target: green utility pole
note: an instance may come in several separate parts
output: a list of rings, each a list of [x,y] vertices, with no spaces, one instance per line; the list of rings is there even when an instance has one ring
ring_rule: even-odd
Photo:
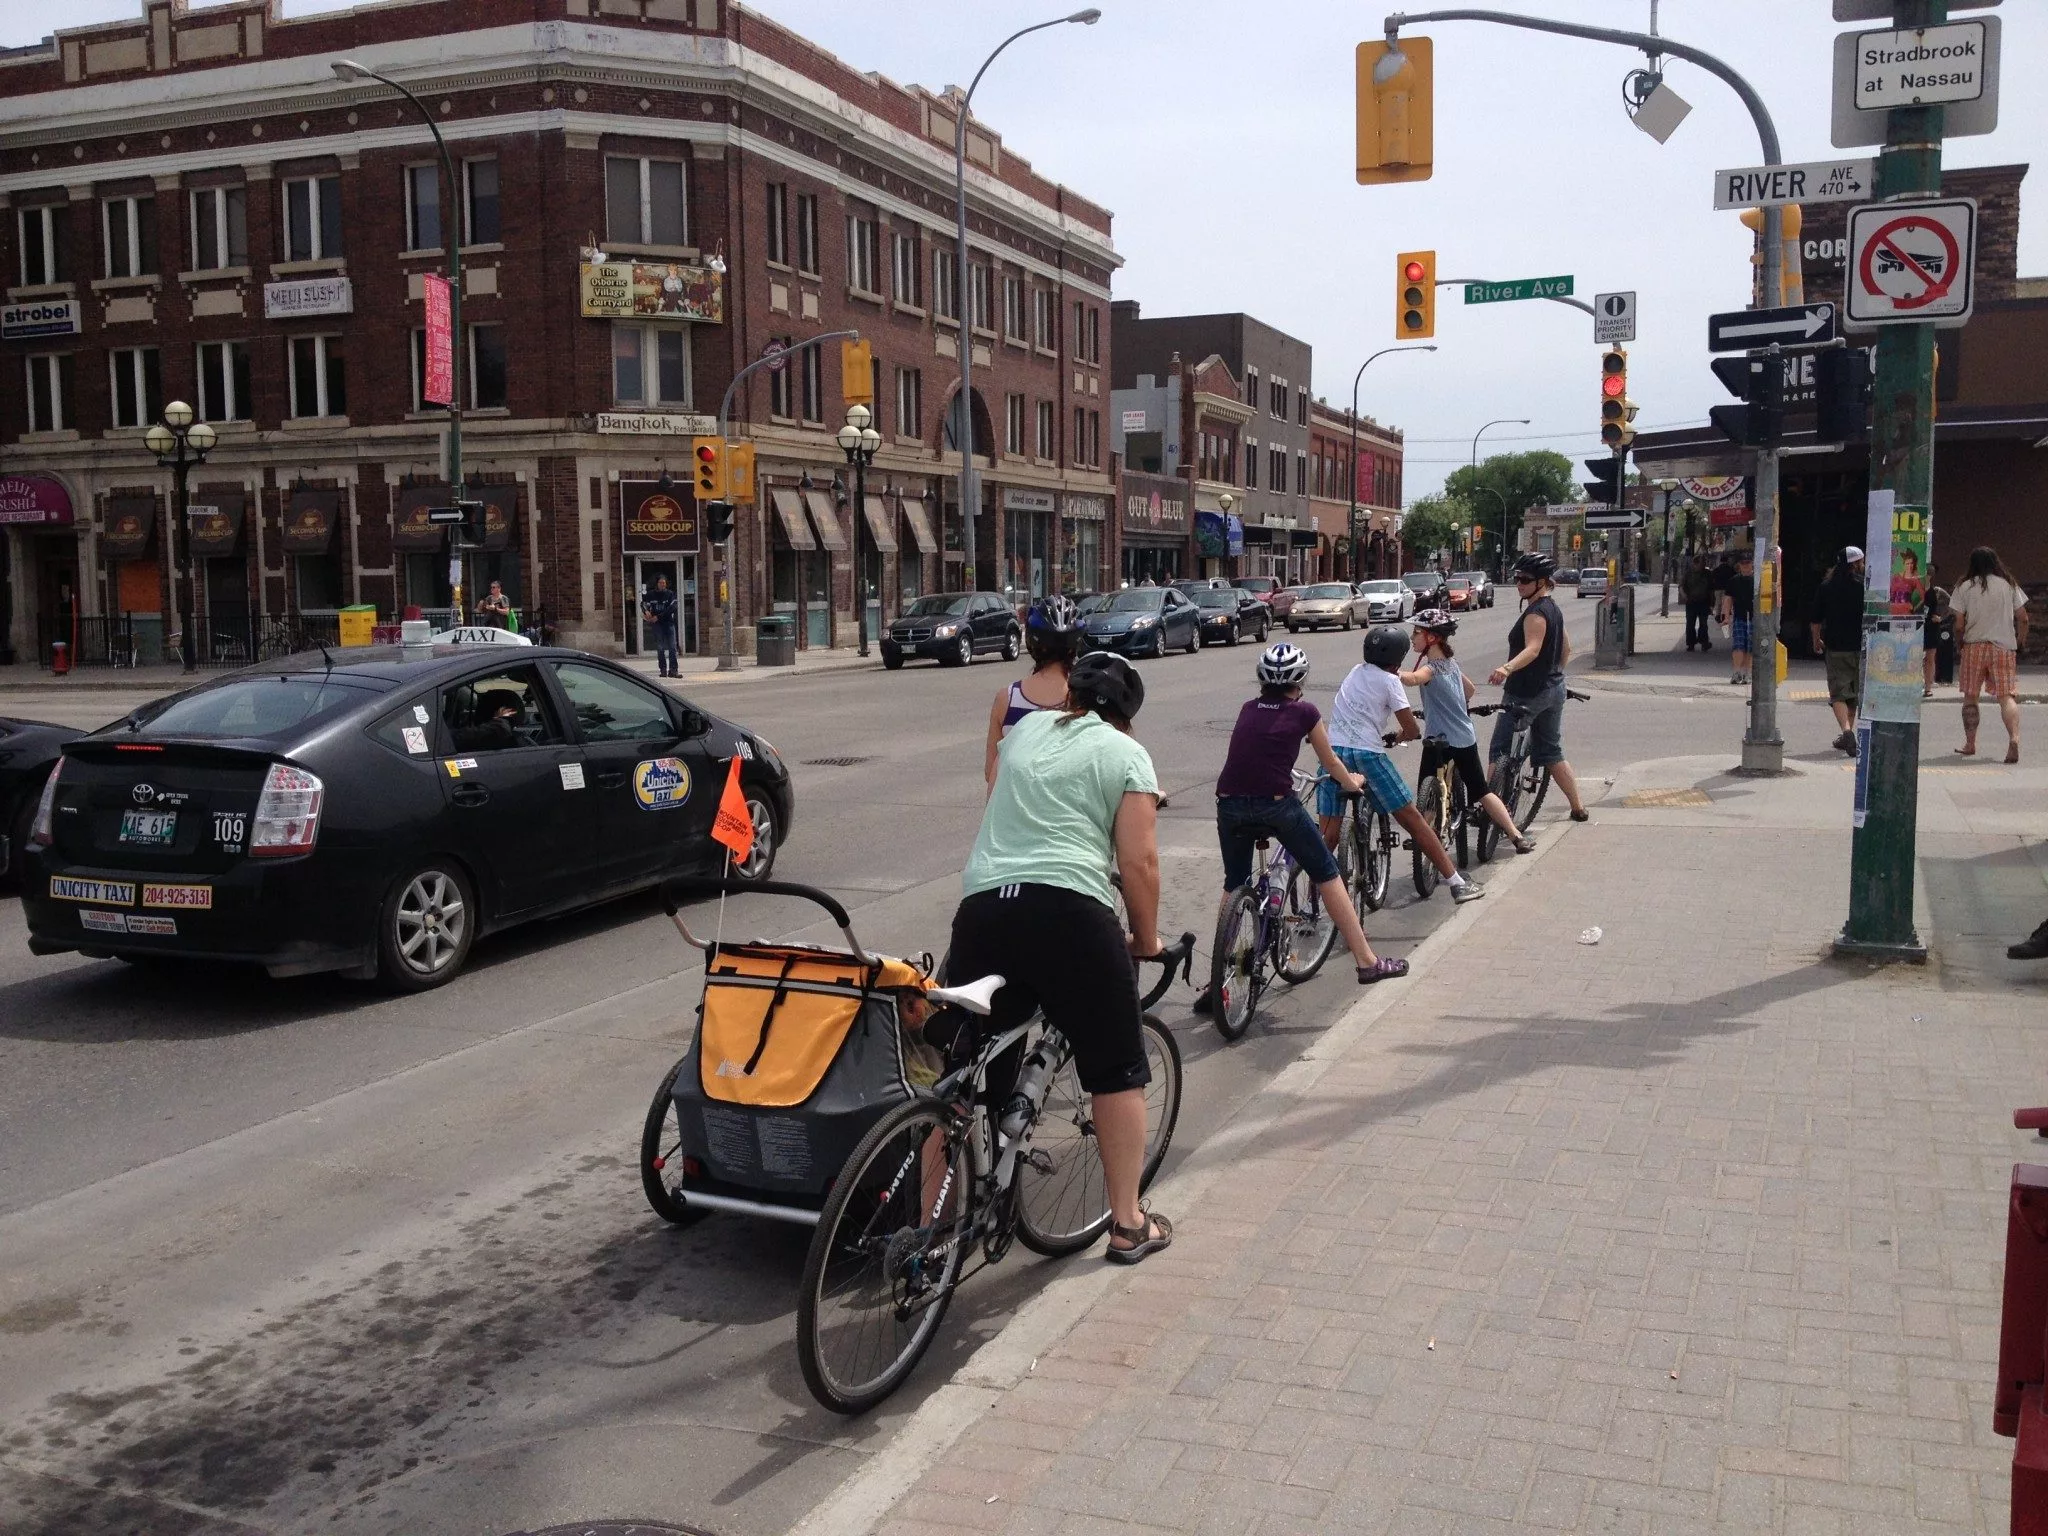
[[[1837,953],[1925,962],[1926,950],[1913,925],[1920,725],[1914,721],[1868,721],[1867,761],[1859,767],[1865,778],[1865,818],[1853,833],[1849,915],[1835,947]],[[1878,336],[1869,455],[1871,490],[1892,490],[1896,509],[1921,509],[1931,546],[1935,387],[1935,328],[1931,323],[1885,326]],[[1936,106],[1894,108],[1888,113],[1886,142],[1878,161],[1875,192],[1878,200],[1939,193],[1945,108]],[[1902,30],[1946,23],[1949,0],[1895,0],[1895,27]],[[1872,568],[1866,580],[1889,594],[1890,571]]]

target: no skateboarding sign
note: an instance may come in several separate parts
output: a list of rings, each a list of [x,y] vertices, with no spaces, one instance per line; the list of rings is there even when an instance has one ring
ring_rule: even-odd
[[[1895,324],[1930,323],[1943,327],[1960,327],[1973,311],[1974,244],[1977,204],[1970,198],[1860,205],[1851,211],[1848,232],[1846,324],[1861,328]]]

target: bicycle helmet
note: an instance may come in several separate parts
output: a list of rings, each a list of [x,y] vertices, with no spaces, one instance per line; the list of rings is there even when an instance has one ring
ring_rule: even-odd
[[[1434,634],[1447,637],[1456,634],[1459,622],[1443,610],[1432,608],[1417,613],[1411,621],[1414,628],[1428,631]]]
[[[1550,581],[1558,568],[1554,558],[1541,552],[1530,552],[1522,555],[1517,559],[1514,569],[1514,578],[1542,581]]]
[[[1060,594],[1053,594],[1034,600],[1027,615],[1026,627],[1030,632],[1063,635],[1076,632],[1080,626],[1078,607],[1072,599]]]
[[[1409,638],[1401,628],[1383,625],[1374,627],[1364,637],[1363,658],[1366,663],[1390,671],[1396,669],[1409,651]]]
[[[1098,650],[1086,653],[1076,663],[1068,679],[1069,696],[1073,707],[1084,709],[1102,708],[1128,722],[1139,712],[1144,700],[1145,688],[1140,674],[1128,661],[1110,652]]]
[[[1310,673],[1310,660],[1300,647],[1288,642],[1275,642],[1263,652],[1256,666],[1256,678],[1264,686],[1292,686],[1304,683]]]

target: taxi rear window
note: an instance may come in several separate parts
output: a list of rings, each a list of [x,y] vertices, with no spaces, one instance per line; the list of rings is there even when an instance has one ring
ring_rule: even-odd
[[[258,676],[233,679],[175,698],[137,716],[133,730],[136,735],[214,738],[266,738],[289,734],[387,691],[393,684],[379,679],[323,673]]]

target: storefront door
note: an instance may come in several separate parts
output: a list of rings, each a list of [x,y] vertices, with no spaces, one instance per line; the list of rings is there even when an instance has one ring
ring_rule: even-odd
[[[681,654],[695,654],[698,650],[698,627],[696,607],[696,561],[694,556],[639,556],[634,559],[634,601],[630,623],[631,650],[638,655],[654,654],[657,648],[653,627],[644,618],[639,598],[654,590],[657,579],[667,579],[670,591],[677,594],[678,641]]]

